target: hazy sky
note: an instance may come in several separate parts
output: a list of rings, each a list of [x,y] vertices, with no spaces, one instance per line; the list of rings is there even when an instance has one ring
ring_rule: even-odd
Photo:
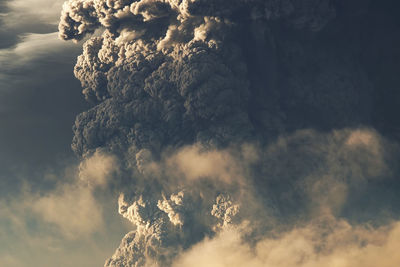
[[[0,266],[16,267],[21,266],[102,266],[104,259],[112,253],[126,230],[102,231],[107,228],[122,227],[113,205],[111,214],[116,214],[116,221],[108,218],[108,225],[103,224],[95,231],[86,232],[82,235],[69,236],[60,233],[56,224],[44,220],[42,215],[32,211],[31,203],[74,180],[76,175],[76,170],[68,170],[76,167],[77,161],[71,150],[72,126],[76,115],[88,106],[82,97],[79,83],[73,76],[73,68],[77,56],[81,50],[81,44],[66,43],[58,39],[57,26],[63,1],[45,0],[0,0],[0,156]],[[113,233],[108,236],[101,233]],[[70,203],[71,209],[75,203]]]

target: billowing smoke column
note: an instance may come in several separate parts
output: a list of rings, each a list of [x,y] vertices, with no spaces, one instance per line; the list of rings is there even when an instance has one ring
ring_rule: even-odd
[[[353,49],[355,44],[347,40],[332,44],[331,39],[340,39],[346,26],[337,19],[338,15],[357,17],[365,11],[369,1],[354,1],[350,4],[327,0],[70,0],[64,4],[59,30],[61,39],[78,41],[92,35],[85,43],[74,70],[75,76],[81,81],[84,96],[95,106],[76,117],[72,149],[81,157],[101,150],[116,155],[121,162],[121,172],[109,185],[119,190],[119,213],[134,224],[136,229],[125,236],[120,246],[104,266],[171,266],[185,261],[185,253],[204,240],[219,240],[219,233],[230,230],[240,234],[240,240],[251,247],[272,234],[287,230],[297,223],[305,223],[318,217],[342,216],[363,222],[371,219],[367,213],[360,216],[352,212],[365,204],[364,198],[368,193],[380,197],[379,192],[370,192],[371,186],[383,179],[392,179],[395,165],[391,160],[397,152],[396,147],[374,130],[367,127],[371,121],[373,88]],[[386,202],[377,202],[369,208],[377,212]],[[338,30],[325,31],[333,23]]]

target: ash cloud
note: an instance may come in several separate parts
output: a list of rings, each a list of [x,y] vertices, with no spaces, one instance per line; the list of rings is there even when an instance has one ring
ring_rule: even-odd
[[[96,195],[97,189],[104,188],[110,179],[118,173],[118,166],[114,157],[96,150],[93,155],[82,160],[77,169],[73,173],[72,182],[64,184],[58,184],[54,190],[42,195],[37,195],[29,193],[26,197],[31,202],[28,206],[46,222],[54,225],[59,228],[61,233],[68,239],[76,239],[79,237],[92,234],[101,231],[104,227],[103,210]]]
[[[395,252],[399,246],[399,222],[376,229],[359,226],[352,226],[347,221],[330,218],[323,218],[306,226],[297,228],[276,237],[261,240],[253,246],[243,242],[243,228],[236,228],[223,231],[215,239],[207,239],[196,245],[176,260],[173,267],[188,266],[206,266],[211,263],[215,266],[249,266],[253,267],[264,266],[278,267],[285,266],[311,267],[316,266],[352,266],[356,267],[367,266],[395,266],[400,260]]]
[[[95,174],[109,182],[118,172],[117,166],[111,166],[107,164],[112,158],[107,154],[98,151],[94,156],[85,158],[82,164],[61,162],[63,168],[48,168],[39,174],[31,173],[31,175],[42,175],[41,179],[50,184],[47,189],[37,185],[37,181],[25,180],[19,192],[10,192],[6,195],[2,195],[0,203],[0,211],[2,215],[0,219],[2,243],[0,247],[0,265],[14,267],[27,265],[48,267],[56,265],[67,267],[79,265],[88,266],[101,266],[106,258],[114,251],[122,236],[133,227],[121,217],[110,217],[109,214],[113,213],[117,200],[109,194],[104,184],[96,183],[89,174]]]
[[[269,25],[279,20],[290,31],[300,28],[311,36],[314,31],[289,21],[298,20],[306,24],[310,21],[319,25],[314,30],[321,28],[334,18],[334,5],[328,1],[235,1],[231,3],[199,1],[80,1],[70,1],[65,4],[59,27],[61,39],[79,40],[98,29],[105,29],[100,37],[94,37],[86,42],[75,67],[75,75],[81,82],[85,97],[97,105],[77,118],[74,131],[73,149],[81,155],[100,146],[119,151],[124,149],[118,146],[143,148],[157,151],[168,145],[177,146],[198,142],[217,146],[259,138],[264,140],[283,131],[316,126],[326,129],[337,127],[354,126],[369,122],[371,115],[371,86],[364,71],[355,65],[356,60],[350,51],[343,53],[335,52],[332,45],[322,45],[307,38],[296,38]],[[309,70],[312,64],[318,71]],[[254,17],[256,11],[261,12],[260,16]]]
[[[146,178],[148,183],[156,181],[163,187],[135,195],[128,189],[129,195],[119,195],[119,213],[135,225],[136,229],[125,236],[116,253],[106,262],[106,266],[149,266],[153,264],[161,266],[191,266],[213,264],[220,266],[231,266],[226,255],[235,251],[239,252],[235,261],[239,266],[255,253],[256,257],[248,266],[265,266],[273,263],[277,266],[296,262],[303,255],[311,260],[294,266],[312,266],[316,264],[329,264],[337,258],[343,262],[340,267],[352,262],[351,255],[342,252],[350,247],[356,254],[390,252],[393,246],[386,247],[385,242],[376,244],[368,239],[363,243],[356,235],[323,252],[317,249],[326,242],[326,231],[331,231],[329,240],[348,235],[340,231],[350,233],[359,229],[367,236],[374,236],[396,240],[396,224],[398,220],[395,192],[385,193],[376,188],[386,184],[383,188],[397,187],[395,156],[398,152],[397,144],[391,143],[372,129],[344,129],[325,134],[311,130],[302,130],[290,135],[281,137],[264,148],[247,145],[237,148],[217,149],[201,148],[197,145],[186,147],[148,163]],[[303,242],[307,245],[307,251],[298,251],[287,244]],[[203,255],[209,250],[216,251],[215,257],[199,261],[196,255]],[[194,157],[198,160],[204,172],[198,173],[198,166],[190,163]],[[275,256],[264,253],[264,245],[273,253],[283,253]],[[223,164],[213,158],[230,158]],[[207,167],[203,160],[208,160],[212,168]],[[278,252],[288,245],[286,252]],[[363,244],[370,244],[364,251]],[[394,232],[385,232],[392,227]],[[292,258],[286,259],[287,252]],[[189,164],[180,160],[187,159]]]
[[[312,227],[318,218],[328,218],[333,228],[346,224],[351,231],[371,221],[377,227],[397,219],[398,211],[390,202],[398,196],[382,193],[390,187],[398,189],[396,160],[398,156],[398,144],[390,135],[382,134],[376,121],[376,94],[380,94],[375,81],[369,79],[370,69],[363,66],[364,56],[359,50],[361,37],[355,36],[365,19],[372,18],[375,1],[354,1],[350,4],[326,0],[237,0],[233,1],[145,0],[70,0],[64,4],[59,27],[59,36],[65,40],[79,41],[90,35],[74,68],[74,73],[83,86],[83,95],[94,106],[76,117],[72,147],[80,158],[95,154],[100,150],[110,154],[120,166],[119,174],[107,185],[119,195],[118,212],[135,226],[135,230],[126,235],[114,255],[106,261],[105,266],[192,266],[193,255],[214,246],[225,249],[225,233],[233,233],[234,244],[246,255],[256,253],[256,261],[252,266],[263,266],[270,263],[270,256],[258,255],[257,246],[280,247],[281,243],[271,241],[274,235],[281,237],[295,232],[298,224],[311,231],[317,241],[307,239],[300,230],[299,238],[313,251],[325,237]],[[305,266],[330,261],[310,252],[311,259]],[[218,257],[214,263],[226,266]],[[355,251],[361,249],[359,244],[354,244]],[[234,249],[230,246],[221,254]],[[288,252],[298,257],[289,247]]]

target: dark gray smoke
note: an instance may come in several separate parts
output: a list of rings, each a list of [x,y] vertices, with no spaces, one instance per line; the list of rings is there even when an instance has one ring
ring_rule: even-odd
[[[76,118],[72,149],[80,156],[90,155],[100,148],[119,157],[123,171],[110,185],[121,193],[119,200],[119,213],[133,223],[137,230],[126,235],[116,253],[106,262],[106,266],[172,266],[178,257],[203,240],[211,239],[226,229],[249,222],[253,225],[243,235],[244,241],[254,245],[274,231],[278,232],[320,216],[341,216],[358,224],[371,220],[380,225],[393,216],[375,215],[383,206],[390,214],[395,209],[387,204],[387,197],[374,187],[397,186],[394,160],[397,156],[397,145],[373,128],[386,128],[376,122],[383,104],[375,99],[380,93],[375,80],[369,78],[369,73],[376,67],[365,67],[366,54],[373,45],[363,43],[363,35],[376,29],[364,29],[364,22],[374,18],[374,1],[294,0],[139,0],[70,0],[64,4],[59,30],[61,39],[78,41],[93,34],[85,43],[74,70],[75,75],[81,82],[86,99],[94,106]],[[365,213],[353,212],[367,204],[369,209]],[[378,199],[373,204],[364,199],[371,195]]]

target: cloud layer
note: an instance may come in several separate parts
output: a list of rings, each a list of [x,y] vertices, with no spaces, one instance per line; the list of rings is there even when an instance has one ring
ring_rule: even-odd
[[[177,259],[173,266],[177,267],[190,266],[236,267],[240,266],[259,267],[263,266],[278,267],[298,266],[303,267],[314,267],[321,266],[334,267],[338,266],[342,267],[381,266],[386,267],[395,266],[400,260],[396,253],[400,244],[400,231],[398,222],[388,226],[376,229],[366,228],[358,226],[352,226],[345,221],[328,218],[324,218],[320,221],[314,222],[304,227],[299,227],[275,237],[261,240],[254,244],[243,243],[241,228],[228,229],[222,232],[212,239],[207,239],[196,245]]]

